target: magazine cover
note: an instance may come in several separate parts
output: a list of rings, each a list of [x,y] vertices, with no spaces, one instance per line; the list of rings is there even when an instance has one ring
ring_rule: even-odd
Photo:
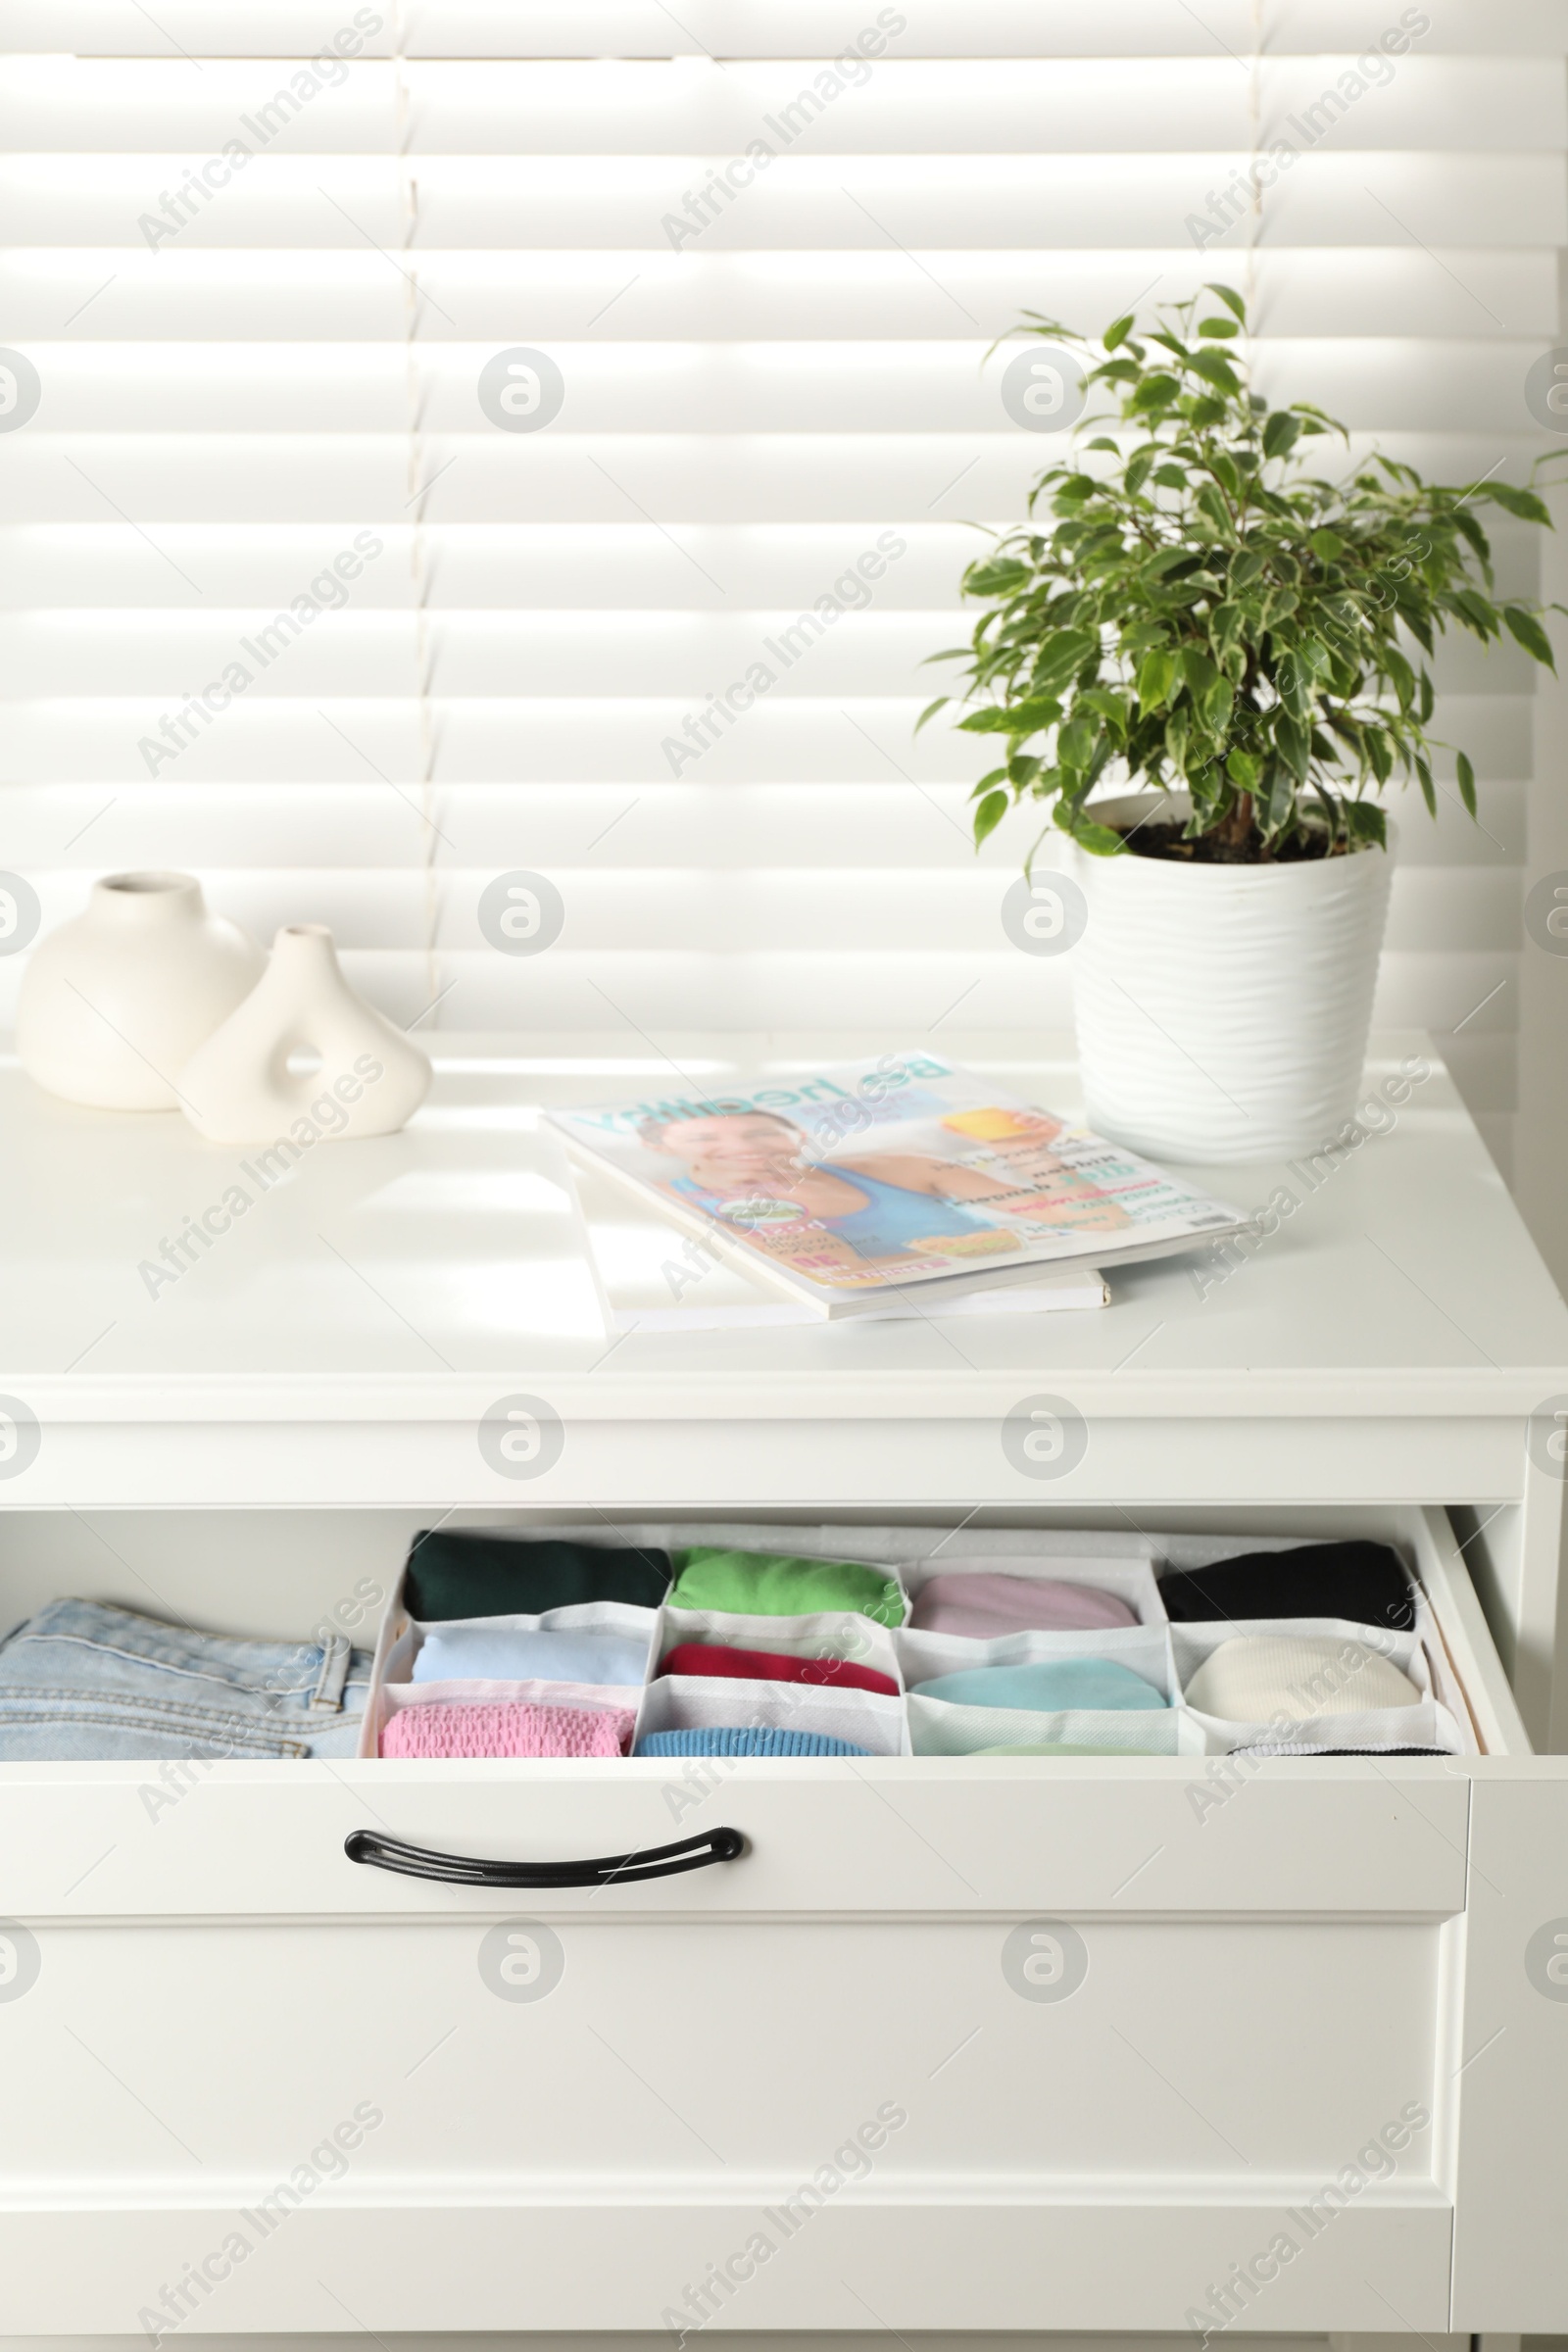
[[[684,1332],[814,1325],[821,1317],[815,1301],[784,1289],[760,1268],[753,1251],[719,1248],[680,1226],[651,1196],[637,1196],[580,1153],[572,1153],[569,1174],[599,1293],[607,1336],[621,1332]],[[926,1288],[917,1306],[907,1294],[890,1289],[859,1304],[858,1320],[901,1320],[1093,1310],[1109,1304],[1108,1287],[1093,1262],[1037,1267],[1030,1279],[988,1291],[942,1284]]]
[[[635,1102],[545,1112],[573,1152],[617,1178],[714,1249],[743,1253],[744,1261],[830,1317],[865,1311],[868,1305],[941,1282],[971,1289],[1023,1280],[1045,1265],[1074,1259],[1101,1267],[1159,1255],[1247,1222],[1242,1212],[1192,1190],[1162,1170],[927,1053],[908,1053],[710,1097],[668,1088]]]

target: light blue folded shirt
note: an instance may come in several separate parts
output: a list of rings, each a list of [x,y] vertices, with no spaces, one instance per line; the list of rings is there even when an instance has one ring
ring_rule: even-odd
[[[430,1628],[413,1664],[412,1679],[416,1683],[455,1680],[516,1682],[543,1680],[605,1686],[639,1686],[644,1682],[649,1637],[589,1628],[522,1629],[475,1621],[446,1623]]]
[[[1168,1701],[1152,1684],[1122,1665],[1101,1659],[1075,1657],[952,1672],[912,1687],[911,1694],[957,1704],[1054,1713],[1074,1710],[1143,1711],[1166,1708]]]

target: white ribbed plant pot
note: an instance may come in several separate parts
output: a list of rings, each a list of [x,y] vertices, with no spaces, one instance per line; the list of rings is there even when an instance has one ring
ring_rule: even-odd
[[[1393,855],[1370,847],[1347,856],[1272,866],[1195,865],[1127,854],[1105,858],[1075,852],[1074,871],[1087,899],[1087,922],[1073,957],[1076,1028],[1087,1121],[1096,1131],[1158,1159],[1220,1162],[1278,1158],[1319,1146],[1350,1118],[1361,1081],[1391,883]],[[1178,796],[1135,795],[1094,806],[1099,820],[1127,828],[1162,802],[1176,818],[1188,812]]]

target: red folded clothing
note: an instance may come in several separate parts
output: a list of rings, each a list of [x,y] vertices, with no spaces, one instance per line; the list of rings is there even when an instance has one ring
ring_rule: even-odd
[[[658,1671],[662,1675],[703,1676],[754,1680],[774,1680],[863,1690],[894,1696],[899,1692],[897,1683],[884,1673],[843,1659],[801,1656],[764,1650],[754,1650],[687,1641],[674,1646],[663,1658]]]

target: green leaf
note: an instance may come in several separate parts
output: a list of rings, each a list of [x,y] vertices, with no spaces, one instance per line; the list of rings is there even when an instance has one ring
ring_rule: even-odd
[[[1175,653],[1166,649],[1156,649],[1147,654],[1137,669],[1136,690],[1139,703],[1145,712],[1157,711],[1168,703],[1177,676],[1178,664]]]
[[[1061,716],[1061,704],[1056,699],[1046,696],[1031,696],[1010,707],[986,707],[972,712],[958,722],[959,730],[976,733],[1004,733],[1021,739],[1055,722]]]
[[[1098,714],[1119,739],[1125,738],[1130,712],[1124,699],[1105,688],[1090,687],[1081,690],[1076,699],[1077,709],[1087,708]]]
[[[1057,740],[1057,756],[1063,765],[1082,772],[1088,767],[1096,746],[1096,730],[1090,718],[1075,717],[1059,729]]]
[[[1241,330],[1235,319],[1211,318],[1200,322],[1198,331],[1200,336],[1215,339],[1228,339],[1236,337]]]
[[[1537,662],[1554,670],[1555,664],[1550,643],[1540,623],[1533,615],[1517,606],[1505,606],[1503,610],[1503,618],[1511,635]]]
[[[1181,387],[1175,375],[1162,371],[1156,371],[1145,376],[1128,402],[1129,413],[1138,414],[1167,407],[1179,397]]]
[[[1067,628],[1046,639],[1038,652],[1031,683],[1036,692],[1064,684],[1099,646],[1099,631],[1085,628]]]
[[[1181,659],[1184,675],[1195,696],[1200,697],[1208,691],[1217,681],[1220,674],[1215,664],[1201,649],[1195,646],[1187,646],[1182,649]]]
[[[1416,755],[1414,763],[1428,811],[1433,817],[1437,816],[1437,796],[1429,763],[1424,757]]]
[[[1157,467],[1153,475],[1154,481],[1161,486],[1178,490],[1187,488],[1189,476],[1179,466],[1167,463]]]
[[[1461,800],[1472,818],[1477,816],[1477,806],[1474,771],[1471,761],[1465,754],[1461,752],[1456,755],[1456,773]]]
[[[952,699],[947,695],[936,699],[923,710],[916,721],[912,732],[917,735],[928,720],[940,710],[947,706]]]
[[[1124,486],[1129,496],[1135,496],[1141,489],[1150,472],[1153,463],[1152,453],[1147,450],[1140,452],[1129,461],[1124,472]]]
[[[1534,492],[1493,479],[1478,493],[1516,516],[1552,528],[1549,510]]]
[[[1190,369],[1219,390],[1234,397],[1241,393],[1242,385],[1229,359],[1223,353],[1201,350],[1190,354],[1187,364]]]
[[[1298,783],[1305,783],[1310,763],[1310,742],[1307,728],[1289,711],[1281,711],[1277,716],[1275,734],[1280,751],[1287,764]]]
[[[1193,504],[1210,520],[1216,532],[1228,539],[1234,530],[1232,520],[1219,488],[1213,482],[1204,482],[1198,491]]]
[[[1347,801],[1342,806],[1348,833],[1360,839],[1370,841],[1383,848],[1387,848],[1387,832],[1385,811],[1377,803],[1364,801]]]
[[[1324,562],[1334,562],[1344,553],[1346,543],[1338,534],[1327,528],[1319,528],[1310,532],[1308,542],[1313,552]]]
[[[1029,581],[1033,575],[1029,566],[1015,559],[996,559],[971,565],[964,575],[964,593],[990,598],[1009,596]]]
[[[990,793],[974,811],[973,829],[977,849],[996,827],[1007,811],[1008,802],[1006,793],[1001,790]]]
[[[1226,773],[1242,791],[1250,793],[1254,790],[1260,767],[1260,761],[1256,757],[1234,749],[1228,756],[1225,762]]]
[[[1275,411],[1268,416],[1263,433],[1263,446],[1265,457],[1273,459],[1287,457],[1301,432],[1301,420],[1285,411]]]
[[[1247,319],[1246,304],[1240,294],[1227,285],[1209,280],[1204,289],[1214,294],[1222,301],[1241,324],[1245,327]]]
[[[1102,339],[1103,348],[1108,351],[1113,351],[1124,342],[1136,323],[1136,314],[1128,314],[1114,320],[1106,329]]]
[[[1121,834],[1089,818],[1066,803],[1058,802],[1054,811],[1054,822],[1090,854],[1097,856],[1113,856],[1125,853],[1125,842]]]

